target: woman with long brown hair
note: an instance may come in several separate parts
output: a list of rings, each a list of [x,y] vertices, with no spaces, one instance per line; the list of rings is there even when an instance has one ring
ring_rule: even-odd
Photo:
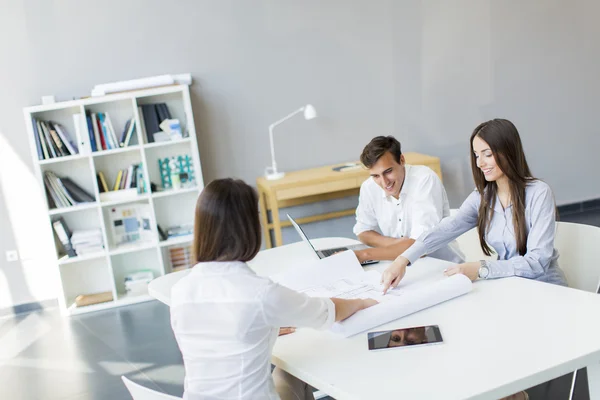
[[[527,163],[518,131],[510,121],[503,119],[495,119],[478,125],[471,135],[470,146],[472,172],[476,189],[464,202],[455,216],[445,219],[433,229],[423,234],[387,268],[382,277],[385,290],[397,286],[404,275],[407,266],[425,254],[429,254],[471,229],[477,226],[481,248],[486,255],[490,256],[493,249],[498,256],[497,260],[489,261],[483,260],[456,265],[446,270],[446,275],[463,274],[472,279],[491,279],[515,276],[566,286],[566,279],[558,264],[558,253],[554,247],[556,208],[552,191],[546,183],[533,177]]]
[[[314,298],[279,285],[267,278],[256,275],[246,263],[255,257],[261,246],[261,231],[258,212],[258,197],[254,189],[240,180],[222,179],[211,182],[197,199],[195,215],[193,254],[196,264],[187,276],[174,285],[171,292],[171,325],[183,357],[185,370],[184,399],[290,399],[301,400],[314,398],[310,387],[278,368],[271,374],[271,352],[281,327],[306,327],[324,329],[364,308],[377,304],[373,299],[340,299]]]

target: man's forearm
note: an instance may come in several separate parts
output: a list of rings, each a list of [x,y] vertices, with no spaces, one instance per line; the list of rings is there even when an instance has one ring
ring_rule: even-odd
[[[375,247],[357,251],[357,255],[361,261],[370,260],[388,260],[393,261],[416,241],[414,239],[406,238],[401,238],[399,239],[395,239],[397,242],[389,246],[381,247]]]
[[[374,247],[385,247],[394,245],[402,241],[402,237],[401,239],[384,236],[375,231],[366,231],[358,234],[358,239],[363,243],[369,246]]]

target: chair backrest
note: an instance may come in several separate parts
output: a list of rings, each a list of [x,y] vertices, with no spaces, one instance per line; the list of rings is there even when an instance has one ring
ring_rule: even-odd
[[[555,241],[555,247],[559,253],[558,263],[565,274],[570,287],[592,292],[597,293],[600,282],[600,227],[566,222],[557,222]]]
[[[131,395],[133,400],[182,400],[182,398],[173,396],[159,392],[153,390],[138,384],[130,380],[124,376],[121,376],[122,380],[129,391]]]
[[[497,255],[493,254],[490,256],[486,256],[483,252],[480,245],[479,238],[476,227],[459,236],[456,240],[461,250],[465,256],[465,262],[471,262],[481,260],[496,259]],[[457,209],[450,209],[450,216],[454,216],[458,211]]]

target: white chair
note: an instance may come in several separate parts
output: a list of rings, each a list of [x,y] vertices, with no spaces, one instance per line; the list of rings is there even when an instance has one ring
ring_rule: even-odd
[[[124,376],[121,376],[124,383],[131,395],[133,400],[182,400],[182,398],[173,396],[155,391],[153,390],[138,384],[130,380]]]
[[[570,287],[595,293],[600,292],[600,228],[594,226],[565,222],[557,222],[555,240],[555,247],[559,253],[558,263],[565,274]],[[576,381],[577,371],[575,371],[573,376],[569,399],[572,399]]]
[[[600,228],[594,226],[565,222],[557,222],[555,241],[555,247],[559,253],[559,265],[565,274],[570,287],[595,293],[597,294],[600,277]]]
[[[494,254],[490,256],[486,256],[483,252],[480,245],[478,233],[476,227],[459,236],[456,240],[461,250],[465,256],[465,262],[471,262],[481,260],[496,259],[498,255]],[[450,216],[453,217],[458,211],[458,209],[450,209]]]

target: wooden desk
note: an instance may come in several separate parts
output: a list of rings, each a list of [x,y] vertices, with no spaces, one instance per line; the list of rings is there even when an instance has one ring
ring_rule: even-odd
[[[311,169],[286,173],[283,179],[271,181],[262,176],[257,179],[260,209],[260,216],[265,236],[265,244],[267,249],[273,247],[270,233],[272,229],[275,234],[275,246],[283,245],[281,228],[291,225],[289,221],[280,221],[279,209],[304,204],[346,197],[359,194],[360,185],[370,176],[368,170],[362,167],[343,171],[334,171],[333,167],[345,165],[343,163]],[[403,153],[407,164],[428,166],[442,179],[440,160],[436,157],[415,153]],[[297,219],[300,224],[347,216],[355,213],[355,209],[341,210]],[[270,221],[268,211],[272,211]]]

